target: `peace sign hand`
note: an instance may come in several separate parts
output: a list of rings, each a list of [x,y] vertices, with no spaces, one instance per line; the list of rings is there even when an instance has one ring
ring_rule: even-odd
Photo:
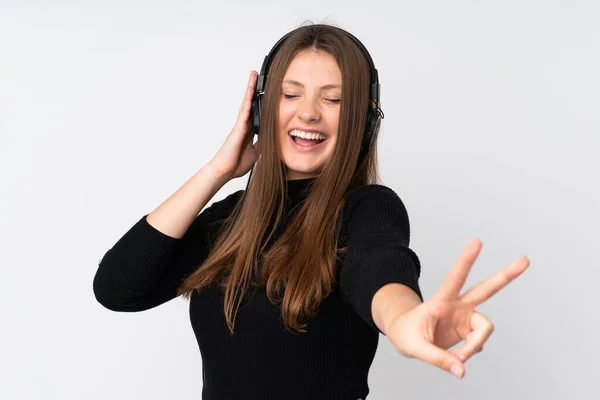
[[[493,331],[493,325],[484,315],[474,310],[476,306],[480,305],[521,274],[529,265],[528,257],[520,257],[510,265],[484,281],[472,287],[462,295],[459,294],[483,244],[478,238],[470,241],[445,279],[438,292],[430,299],[395,319],[389,326],[387,337],[401,354],[410,358],[417,358],[450,372],[459,377],[463,377],[465,372],[464,362],[474,354],[481,351],[485,342]],[[445,350],[465,339],[465,344],[449,351]]]

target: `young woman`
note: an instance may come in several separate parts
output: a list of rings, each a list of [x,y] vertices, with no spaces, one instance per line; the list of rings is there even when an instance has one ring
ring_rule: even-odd
[[[523,272],[530,262],[523,256],[502,271],[460,295],[466,277],[482,246],[477,238],[469,243],[437,293],[429,300],[423,301],[418,283],[421,263],[409,246],[410,232],[408,213],[396,192],[377,182],[376,148],[380,117],[377,71],[362,44],[346,31],[329,25],[308,25],[295,30],[281,39],[266,59],[260,77],[253,71],[234,127],[215,156],[159,207],[142,217],[103,257],[94,280],[94,295],[103,306],[114,311],[141,311],[155,307],[181,295],[190,299],[190,315],[203,363],[203,399],[365,399],[369,392],[368,373],[378,345],[379,333],[383,333],[403,356],[417,358],[462,377],[466,360],[481,349],[494,327],[487,318],[473,309]],[[226,182],[244,175],[252,169],[247,187],[203,208]],[[465,344],[446,350],[465,339]],[[259,138],[254,144],[253,129]]]

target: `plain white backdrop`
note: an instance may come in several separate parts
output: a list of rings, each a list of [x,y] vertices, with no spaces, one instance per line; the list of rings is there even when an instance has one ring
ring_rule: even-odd
[[[408,209],[412,230],[411,248],[419,255],[423,268],[420,284],[426,299],[433,294],[469,240],[478,236],[484,246],[465,286],[472,286],[524,254],[531,260],[529,271],[479,308],[497,327],[483,351],[467,362],[463,381],[420,361],[403,358],[383,336],[369,377],[370,399],[600,399],[598,328],[598,269],[600,105],[600,8],[595,1],[327,1],[28,1],[0,1],[0,163],[2,178],[0,277],[0,399],[151,399],[200,398],[202,384],[201,359],[188,318],[188,302],[180,298],[143,313],[114,313],[96,303],[91,284],[100,258],[142,215],[149,213],[213,157],[233,125],[251,68],[258,71],[265,55],[279,38],[306,20],[332,23],[355,34],[369,50],[379,71],[385,116],[380,138],[381,182],[397,191]],[[247,176],[227,184],[213,200],[245,187]]]

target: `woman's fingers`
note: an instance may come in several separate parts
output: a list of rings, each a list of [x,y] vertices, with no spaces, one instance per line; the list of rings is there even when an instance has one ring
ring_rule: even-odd
[[[464,377],[465,371],[464,365],[457,356],[430,343],[425,341],[422,341],[412,349],[409,354],[413,357],[419,359],[451,373],[460,378]]]
[[[461,301],[471,304],[475,306],[479,305],[488,299],[521,274],[529,265],[529,259],[526,257],[520,257],[507,267],[477,285],[472,287],[460,297]]]
[[[458,260],[446,277],[435,296],[441,299],[454,299],[458,297],[471,268],[477,257],[482,247],[482,242],[478,239],[472,239],[460,255]]]
[[[476,353],[481,352],[485,343],[493,332],[494,330],[494,326],[486,316],[478,312],[474,312],[471,317],[471,326],[472,330],[465,339],[465,343],[457,348],[453,349],[451,352],[459,358],[462,362],[466,362],[470,357]]]
[[[251,103],[255,88],[256,84],[256,78],[257,74],[254,70],[251,71],[247,87],[242,102],[238,111],[238,118],[241,117],[249,111],[251,107]],[[242,121],[245,121],[246,118],[242,118]]]

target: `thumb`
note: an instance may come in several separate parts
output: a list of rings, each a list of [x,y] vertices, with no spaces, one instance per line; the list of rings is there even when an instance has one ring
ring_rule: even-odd
[[[464,377],[465,369],[464,365],[457,356],[430,343],[425,341],[423,341],[413,349],[413,357],[417,358],[451,373],[460,378]]]

